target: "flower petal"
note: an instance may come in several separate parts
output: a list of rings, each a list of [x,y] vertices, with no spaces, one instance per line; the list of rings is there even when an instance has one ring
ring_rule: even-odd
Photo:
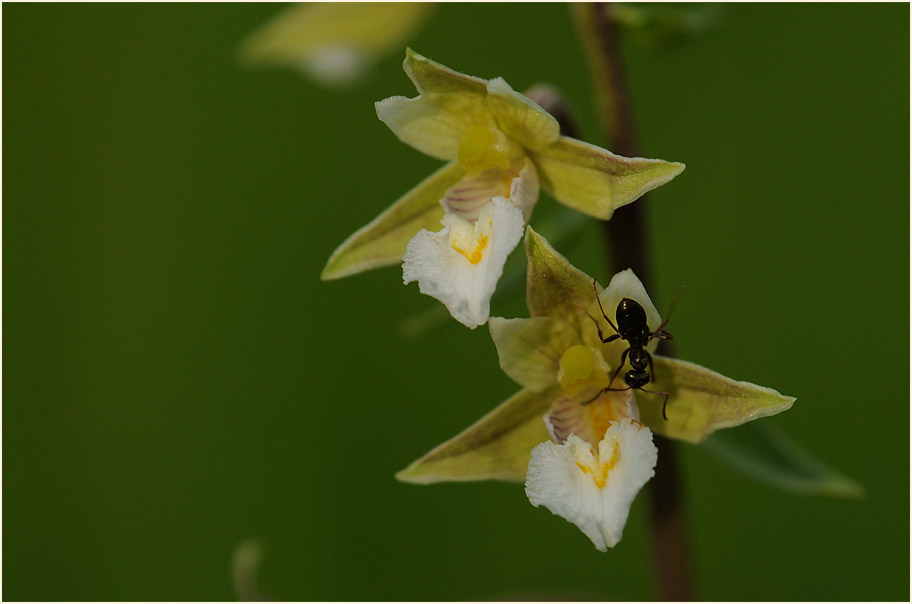
[[[643,485],[653,476],[657,458],[657,451],[650,430],[633,420],[625,419],[620,422],[611,424],[598,446],[597,454],[589,443],[572,434],[563,445],[558,445],[550,441],[542,443],[533,449],[526,480],[526,493],[534,507],[541,506],[577,525],[601,552],[620,542],[632,502]]]
[[[434,228],[439,224],[444,212],[438,201],[449,188],[462,177],[463,173],[458,164],[454,162],[443,166],[403,196],[371,222],[353,234],[334,251],[321,275],[321,279],[326,280],[339,278],[375,268],[400,263],[409,241],[423,228]]]
[[[487,82],[487,105],[496,117],[501,130],[526,148],[532,150],[541,150],[557,142],[560,137],[560,129],[557,120],[535,102],[512,89],[503,78],[496,78]]]
[[[522,169],[518,175],[505,170],[489,170],[476,174],[467,175],[447,191],[440,202],[448,213],[453,213],[470,222],[476,221],[482,209],[494,197],[499,196],[508,198],[523,211],[524,220],[528,222],[539,195],[539,185],[536,171],[532,162],[526,158]]]
[[[433,7],[426,3],[318,3],[292,6],[281,12],[270,21],[247,38],[241,49],[241,59],[251,64],[274,65],[287,65],[298,67],[322,83],[332,85],[353,83],[377,59],[398,47],[424,23]]]
[[[685,168],[683,164],[651,159],[621,157],[599,147],[567,137],[561,137],[557,143],[531,154],[538,168],[543,187],[558,201],[589,215],[605,220],[610,218],[615,209],[634,201],[645,193],[671,180]]]
[[[528,262],[527,269],[527,305],[532,316],[552,316],[566,322],[579,334],[590,330],[594,333],[595,328],[592,320],[586,317],[586,310],[595,298],[591,277],[571,265],[565,257],[555,250],[546,239],[529,227],[526,231],[525,245]]]
[[[423,97],[411,99],[401,96],[394,96],[375,103],[376,112],[380,120],[386,124],[401,141],[426,154],[442,160],[453,160],[457,158],[460,139],[464,130],[473,124],[472,113],[459,111],[458,103],[453,100],[447,104],[442,104]]]
[[[571,396],[563,394],[556,399],[545,418],[546,427],[553,440],[559,444],[565,442],[571,434],[576,436],[595,446],[600,442],[612,422],[619,422],[626,418],[639,420],[639,413],[633,390],[601,392],[593,401],[594,392],[590,390]]]
[[[739,425],[749,421],[781,412],[790,408],[795,400],[772,389],[741,381],[736,381],[693,363],[654,355],[654,376],[648,389],[670,393],[666,410],[668,421],[662,418],[663,395],[652,395],[657,401],[651,405],[645,398],[646,394],[638,395],[643,422],[657,433],[667,437],[699,443],[715,430]]]
[[[489,328],[498,353],[501,367],[508,376],[521,385],[533,391],[538,392],[555,385],[561,356],[565,349],[575,344],[577,336],[562,322],[550,317],[535,317],[528,319],[506,319],[498,317],[492,317],[489,322]]]
[[[486,80],[461,73],[425,57],[407,47],[406,56],[403,65],[405,71],[420,93],[468,93],[483,97],[487,94]]]
[[[496,196],[481,212],[477,221],[473,224],[453,214],[446,214],[441,221],[445,228],[435,234],[423,229],[408,245],[403,262],[403,279],[406,284],[418,280],[420,292],[442,301],[453,317],[471,329],[488,321],[490,300],[509,254],[521,239],[524,225],[522,211],[505,198]]]
[[[435,448],[395,475],[401,481],[423,484],[452,481],[468,481],[493,479],[520,482],[524,479],[533,446],[548,438],[541,416],[547,409],[556,394],[553,389],[540,393],[522,390],[513,396],[461,433]]]

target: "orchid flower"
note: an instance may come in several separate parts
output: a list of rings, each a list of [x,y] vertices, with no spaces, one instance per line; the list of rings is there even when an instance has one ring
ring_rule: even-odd
[[[472,329],[488,321],[490,300],[510,252],[520,241],[542,187],[559,202],[605,221],[618,208],[672,179],[684,169],[683,164],[649,159],[620,157],[598,147],[561,135],[557,121],[535,102],[513,90],[503,78],[486,80],[458,73],[407,49],[404,69],[420,93],[416,98],[392,97],[376,103],[377,116],[405,143],[424,153],[449,162],[397,201],[372,222],[351,236],[332,254],[321,278],[332,279],[403,261],[403,282],[418,281],[420,291],[443,302],[454,318]]]
[[[240,51],[241,60],[252,65],[286,65],[296,68],[314,80],[329,87],[349,86],[359,80],[374,62],[402,47],[426,21],[433,8],[433,4],[418,2],[393,3],[385,2],[334,2],[297,4],[282,11],[246,39]]]
[[[795,399],[751,383],[735,381],[689,362],[654,355],[654,376],[649,388],[670,393],[666,421],[662,416],[662,396],[624,388],[623,379],[612,377],[620,367],[625,341],[602,342],[597,330],[610,333],[599,308],[614,309],[622,298],[631,298],[645,309],[649,329],[657,329],[662,320],[640,281],[630,269],[617,273],[596,299],[592,278],[575,268],[543,238],[527,226],[525,244],[528,261],[527,302],[531,317],[522,319],[491,318],[489,325],[503,371],[522,386],[522,390],[457,436],[430,451],[396,476],[401,480],[418,483],[495,479],[525,482],[526,494],[534,506],[543,506],[577,525],[600,551],[618,544],[635,496],[653,474],[658,456],[652,433],[696,443],[717,429],[731,427],[790,408]],[[653,353],[656,341],[648,343],[647,350]]]

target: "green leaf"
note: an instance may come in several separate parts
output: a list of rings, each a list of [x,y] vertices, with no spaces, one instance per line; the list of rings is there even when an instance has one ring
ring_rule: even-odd
[[[334,251],[321,275],[322,280],[336,279],[368,270],[401,262],[409,241],[422,229],[436,231],[441,228],[440,221],[445,213],[439,201],[446,191],[462,177],[463,171],[455,161],[443,166],[403,196],[370,223],[352,235]]]
[[[684,164],[654,159],[621,157],[599,147],[563,136],[556,143],[545,149],[530,153],[539,171],[542,187],[558,201],[596,218],[607,220],[611,217],[615,209],[634,201],[647,192],[671,180],[685,169]]]
[[[662,418],[662,405],[664,397],[660,395],[636,392],[637,399],[643,422],[655,432],[667,437],[696,443],[703,440],[716,430],[736,426],[755,419],[775,414],[790,408],[796,399],[781,394],[774,390],[747,382],[736,381],[693,363],[654,355],[654,379],[647,389],[668,392],[667,421]]]
[[[760,422],[714,433],[701,445],[703,449],[730,467],[769,485],[797,493],[838,497],[864,497],[864,490],[862,486],[825,465],[796,444],[784,433],[769,422]]]
[[[524,480],[527,466],[534,446],[549,439],[543,417],[558,394],[556,390],[550,389],[542,393],[535,393],[523,389],[461,433],[435,448],[395,475],[401,481],[422,484],[441,482],[471,481],[492,479],[519,482]]]

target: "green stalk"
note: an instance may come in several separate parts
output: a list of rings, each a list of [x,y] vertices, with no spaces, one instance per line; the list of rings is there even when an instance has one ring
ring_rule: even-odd
[[[587,58],[596,95],[601,128],[606,147],[616,153],[630,157],[638,157],[631,102],[611,4],[573,4],[573,14]],[[666,601],[693,601],[694,589],[687,536],[682,485],[679,479],[676,444],[655,434],[655,443],[659,451],[655,476],[648,484],[653,562],[656,579],[656,599]],[[652,279],[652,264],[646,224],[648,204],[645,196],[632,204],[619,208],[610,220],[603,223],[609,263],[612,274],[631,267],[648,289]],[[664,346],[663,354],[670,354],[670,347]]]

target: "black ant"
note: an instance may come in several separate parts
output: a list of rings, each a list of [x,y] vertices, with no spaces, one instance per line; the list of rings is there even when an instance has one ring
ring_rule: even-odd
[[[646,390],[643,386],[647,385],[655,374],[652,357],[645,347],[654,339],[673,340],[673,335],[663,329],[669,320],[677,299],[677,294],[673,298],[669,313],[656,330],[651,332],[647,324],[647,316],[642,306],[633,299],[623,298],[619,303],[616,310],[617,326],[610,319],[602,306],[595,279],[593,279],[593,287],[602,315],[616,333],[607,337],[604,336],[597,320],[588,315],[596,325],[601,343],[607,343],[619,339],[625,340],[630,346],[622,353],[620,363],[612,376],[608,386],[592,399],[582,404],[589,404],[604,391],[623,391],[634,389],[653,394],[664,395],[662,411],[663,418],[667,421],[666,409],[669,393],[660,391]],[[611,385],[623,367],[628,356],[632,369],[623,376],[628,388],[611,388]],[[681,293],[679,288],[675,294]]]

